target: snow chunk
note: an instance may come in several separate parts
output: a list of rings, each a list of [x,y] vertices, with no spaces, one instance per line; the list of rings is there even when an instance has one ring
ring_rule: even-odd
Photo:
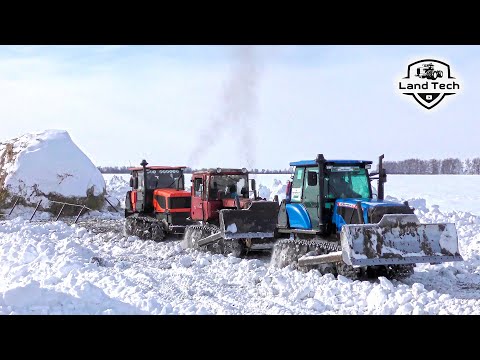
[[[237,227],[235,223],[228,225],[227,229],[226,227],[226,232],[235,233],[237,232]]]
[[[191,266],[192,264],[192,259],[191,257],[187,255],[188,256],[182,256],[184,257],[180,258],[180,263],[182,266],[187,268]]]
[[[34,281],[24,286],[19,286],[12,288],[8,290],[3,294],[3,298],[5,305],[9,306],[24,307],[31,305],[41,298],[41,290],[38,282]]]
[[[379,282],[380,282],[380,286],[384,289],[390,292],[394,292],[395,290],[395,288],[393,284],[386,278],[382,276],[378,278]]]
[[[201,267],[209,266],[210,265],[210,261],[207,258],[203,257],[198,261],[198,265]]]
[[[375,286],[373,290],[368,295],[366,300],[369,308],[373,309],[378,308],[382,308],[386,302],[388,298],[388,294],[390,291],[385,289],[381,286]]]

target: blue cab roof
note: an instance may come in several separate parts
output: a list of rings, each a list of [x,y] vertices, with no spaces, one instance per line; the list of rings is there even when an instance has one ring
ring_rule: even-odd
[[[333,164],[372,164],[372,161],[366,160],[326,160],[326,163]],[[302,161],[292,162],[291,161],[290,166],[316,166],[317,164],[315,160],[300,160]]]

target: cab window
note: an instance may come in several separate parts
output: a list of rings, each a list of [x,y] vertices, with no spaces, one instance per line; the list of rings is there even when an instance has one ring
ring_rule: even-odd
[[[316,173],[317,177],[317,183],[311,186],[308,185],[308,177],[306,174],[304,177],[304,187],[303,194],[304,202],[307,207],[316,205],[318,201],[319,190],[318,181],[318,171],[319,171],[318,167],[314,167],[316,168],[307,168],[305,172],[308,174],[308,172],[312,172]]]
[[[194,196],[199,197],[203,197],[203,179],[201,178],[196,178],[194,181]]]
[[[291,202],[301,202],[302,200],[302,189],[304,177],[305,169],[304,167],[297,167],[295,170],[294,177],[292,182],[291,197]]]

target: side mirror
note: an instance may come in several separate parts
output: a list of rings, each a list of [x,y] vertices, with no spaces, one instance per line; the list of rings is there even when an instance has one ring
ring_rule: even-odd
[[[138,189],[138,177],[136,178],[134,178],[133,185],[135,186],[132,186],[136,189]]]
[[[132,177],[131,176],[129,184],[132,189],[134,186],[134,178]]]
[[[308,171],[308,186],[316,186],[318,182],[317,175],[317,173],[312,171]]]

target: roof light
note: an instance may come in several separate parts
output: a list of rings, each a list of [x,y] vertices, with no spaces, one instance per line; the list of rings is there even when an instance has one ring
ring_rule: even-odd
[[[243,173],[247,173],[247,169],[246,168],[242,168],[242,171]]]

